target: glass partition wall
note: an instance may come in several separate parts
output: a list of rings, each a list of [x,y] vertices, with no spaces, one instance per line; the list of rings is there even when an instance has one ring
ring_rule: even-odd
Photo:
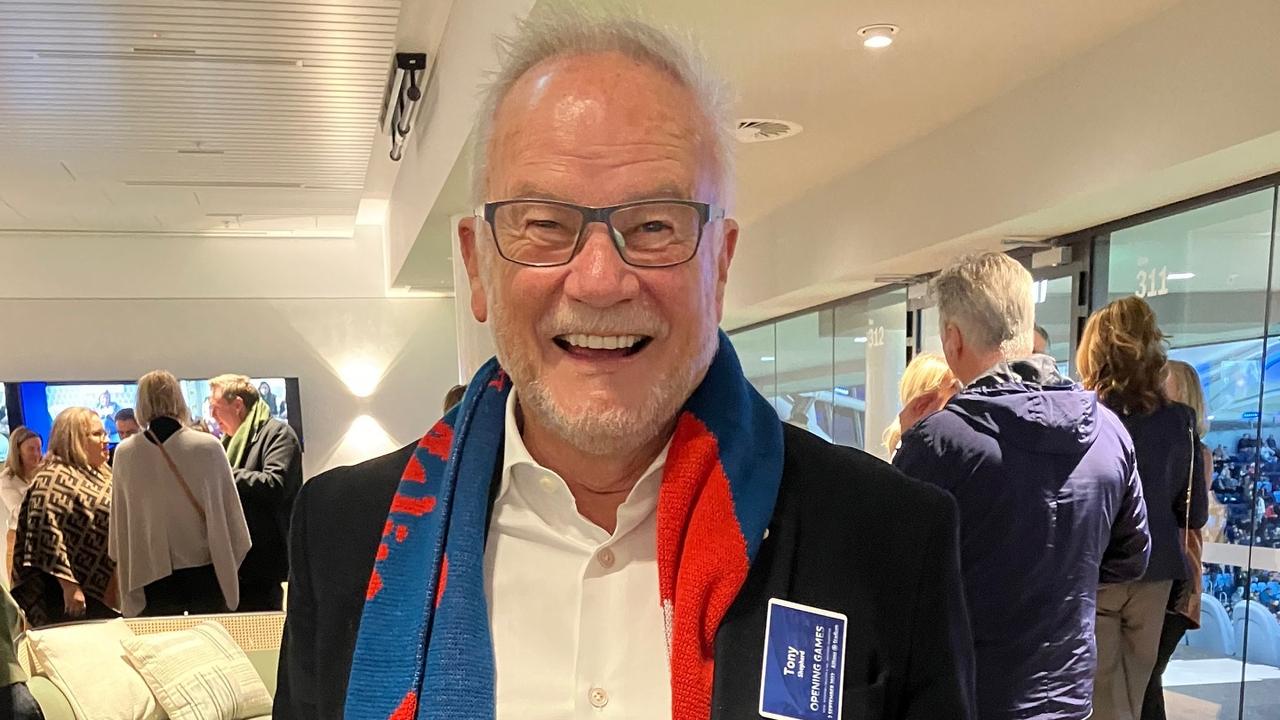
[[[882,457],[888,457],[879,439],[899,412],[897,386],[907,361],[906,291],[901,287],[854,298],[733,333],[732,340],[748,379],[774,406],[782,420],[835,443],[859,448]]]
[[[1214,453],[1210,521],[1204,532],[1201,628],[1187,634],[1164,676],[1168,717],[1243,720],[1280,718],[1280,269],[1277,265],[1276,229],[1280,174],[1058,239],[1053,244],[1071,246],[1075,261],[1065,266],[1035,270],[1036,318],[1050,336],[1049,350],[1064,372],[1073,371],[1076,343],[1088,313],[1117,298],[1135,294],[1149,301],[1170,343],[1170,357],[1190,363],[1199,373],[1207,404],[1208,430],[1203,440]],[[880,436],[898,411],[897,385],[911,352],[941,351],[937,310],[926,300],[908,301],[908,290],[897,287],[850,298],[731,334],[748,377],[785,420],[832,441],[886,457]]]
[[[1206,401],[1209,428],[1203,440],[1214,454],[1210,522],[1204,532],[1201,628],[1189,634],[1172,661],[1165,681],[1167,704],[1185,717],[1280,718],[1280,521],[1276,517],[1280,471],[1276,436],[1280,434],[1280,331],[1277,325],[1277,277],[1274,271],[1276,187],[1270,185],[1110,231],[1095,247],[1095,267],[1105,266],[1105,288],[1096,293],[1098,302],[1133,294],[1148,300],[1170,342],[1170,357],[1190,363],[1199,374]],[[1203,708],[1202,714],[1189,714],[1193,708]]]

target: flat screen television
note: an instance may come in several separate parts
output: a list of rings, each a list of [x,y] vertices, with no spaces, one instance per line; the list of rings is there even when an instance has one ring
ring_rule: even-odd
[[[80,406],[95,410],[102,419],[112,445],[120,441],[114,416],[122,409],[136,406],[137,386],[135,382],[74,382],[25,382],[18,384],[21,422],[47,439],[54,418],[66,408]],[[288,423],[295,431],[305,448],[298,378],[266,377],[251,379],[271,409],[272,415]],[[223,434],[209,411],[210,387],[207,379],[179,381],[192,416],[191,420],[200,423],[218,438]]]

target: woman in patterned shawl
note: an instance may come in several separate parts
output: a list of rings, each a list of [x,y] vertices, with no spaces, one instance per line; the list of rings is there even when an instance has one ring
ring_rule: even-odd
[[[63,410],[54,421],[49,444],[47,462],[34,479],[20,514],[14,559],[15,577],[12,595],[23,608],[32,627],[76,620],[116,617],[115,565],[107,555],[111,491],[111,475],[108,466],[108,437],[101,419],[94,410],[76,407]]]

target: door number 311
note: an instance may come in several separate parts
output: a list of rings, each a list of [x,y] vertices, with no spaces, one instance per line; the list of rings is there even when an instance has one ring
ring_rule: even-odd
[[[1135,294],[1140,298],[1157,297],[1169,294],[1168,281],[1169,272],[1167,265],[1158,269],[1142,270],[1138,271],[1137,276],[1138,287]]]

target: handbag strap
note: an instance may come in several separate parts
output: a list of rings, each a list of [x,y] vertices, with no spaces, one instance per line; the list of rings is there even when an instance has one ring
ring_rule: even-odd
[[[1188,431],[1191,445],[1191,460],[1188,479],[1186,502],[1186,516],[1184,526],[1184,548],[1187,557],[1190,557],[1190,527],[1191,507],[1194,488],[1194,471],[1196,462],[1200,460],[1199,445],[1197,438],[1195,427],[1191,426]]]
[[[158,447],[166,462],[178,481],[186,497],[199,516],[202,522],[206,522],[206,515],[177,466],[163,445],[152,431],[149,429],[145,431],[145,436]]]

